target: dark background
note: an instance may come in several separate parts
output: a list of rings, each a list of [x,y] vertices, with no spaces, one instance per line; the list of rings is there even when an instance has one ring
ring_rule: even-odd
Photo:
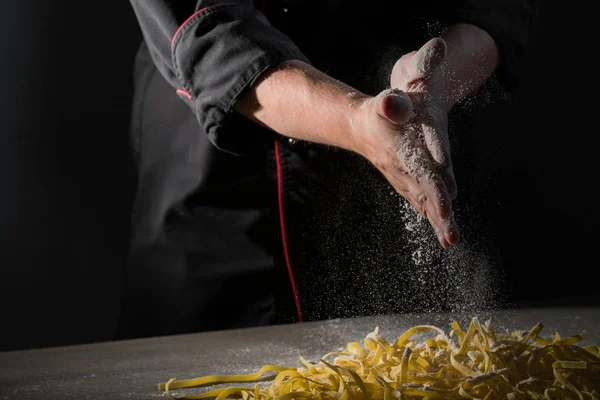
[[[127,148],[131,86],[131,64],[141,36],[130,5],[127,1],[94,3],[66,0],[51,2],[20,1],[0,3],[2,66],[0,98],[3,129],[0,138],[0,181],[2,185],[0,209],[0,262],[3,286],[0,292],[0,351],[110,340],[115,329],[127,246],[130,213],[135,179]],[[586,98],[592,80],[587,35],[588,25],[549,1],[543,5],[521,89],[502,117],[481,118],[477,123],[487,143],[485,170],[487,198],[482,202],[483,222],[492,227],[507,281],[512,289],[507,295],[513,305],[600,304],[596,252],[599,220],[595,194],[597,155],[593,103]]]

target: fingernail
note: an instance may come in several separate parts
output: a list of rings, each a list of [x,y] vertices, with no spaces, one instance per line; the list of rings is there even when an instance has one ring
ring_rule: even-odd
[[[445,237],[449,244],[451,245],[455,245],[459,242],[460,238],[460,234],[459,234],[458,230],[452,228],[445,233]]]

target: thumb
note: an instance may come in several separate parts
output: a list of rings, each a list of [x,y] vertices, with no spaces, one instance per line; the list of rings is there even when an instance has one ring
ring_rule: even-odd
[[[405,124],[413,117],[413,107],[412,102],[408,96],[403,91],[396,89],[392,90],[384,91],[378,96],[377,103],[378,103],[377,108],[378,114],[383,117],[396,124]]]

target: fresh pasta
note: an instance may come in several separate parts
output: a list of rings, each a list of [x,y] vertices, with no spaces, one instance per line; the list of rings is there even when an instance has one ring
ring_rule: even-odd
[[[159,384],[159,389],[177,399],[206,399],[225,400],[229,398],[241,398],[245,400],[400,400],[473,399],[492,400],[499,399],[518,400],[523,399],[600,400],[600,349],[597,345],[580,346],[583,335],[562,338],[557,332],[547,340],[540,335],[544,325],[536,324],[530,331],[497,332],[489,321],[482,323],[474,317],[465,332],[456,321],[452,322],[448,334],[436,326],[422,325],[409,328],[393,342],[389,342],[379,334],[378,327],[361,342],[349,342],[343,351],[327,353],[316,364],[300,358],[301,367],[266,365],[254,374],[209,376],[186,380],[172,380]],[[252,386],[234,386],[215,389],[199,394],[175,395],[172,390],[210,386],[225,383],[256,383]]]

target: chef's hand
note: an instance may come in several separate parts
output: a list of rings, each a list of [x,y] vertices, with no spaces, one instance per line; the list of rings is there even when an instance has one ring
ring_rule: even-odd
[[[437,194],[433,202],[439,211],[441,221],[432,222],[444,247],[455,244],[458,240],[458,229],[453,219],[451,201],[456,198],[457,187],[453,170],[448,135],[448,125],[447,114],[452,104],[444,99],[446,74],[441,73],[447,49],[445,41],[439,37],[429,41],[418,50],[404,55],[395,63],[391,76],[391,87],[401,90],[407,94],[412,101],[415,115],[406,127],[420,155],[408,164],[410,176],[419,181],[430,182],[422,184],[435,187]],[[429,218],[430,209],[426,207],[416,208]],[[449,228],[451,234],[440,236],[445,227]]]
[[[410,123],[411,118],[422,118],[420,109],[416,108],[417,113],[413,116],[413,102],[400,90],[387,90],[374,97],[364,94],[308,64],[298,60],[292,60],[281,63],[263,74],[249,93],[236,104],[236,111],[284,136],[344,148],[362,155],[378,168],[396,190],[409,201],[431,222],[443,247],[448,247],[458,242],[458,232],[452,216],[451,198],[439,168],[438,159],[431,156],[430,145],[423,136],[420,123]]]
[[[459,236],[452,214],[451,201],[452,199],[440,170],[440,153],[442,147],[439,139],[434,146],[435,156],[432,156],[432,139],[428,137],[437,133],[428,125],[424,127],[422,112],[415,106],[422,106],[422,99],[417,99],[417,103],[413,104],[408,95],[397,89],[383,91],[377,96],[364,99],[357,108],[357,113],[351,117],[351,126],[356,139],[352,141],[356,144],[355,151],[367,158],[385,177],[395,189],[415,207],[421,214],[427,218],[434,229],[441,245],[446,248],[457,243]]]

